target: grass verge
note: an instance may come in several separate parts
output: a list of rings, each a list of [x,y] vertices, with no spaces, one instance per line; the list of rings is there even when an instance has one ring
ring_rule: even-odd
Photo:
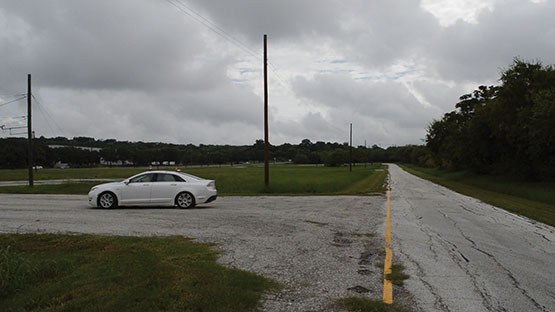
[[[256,311],[262,294],[278,288],[275,282],[251,273],[223,267],[216,263],[217,253],[211,249],[211,245],[194,243],[182,237],[127,237],[84,235],[69,235],[5,234],[0,236],[0,305],[3,311],[43,310],[54,311],[246,311]]]
[[[484,202],[550,225],[555,226],[555,187],[554,183],[525,182],[506,176],[489,176],[473,174],[468,172],[447,172],[436,169],[418,167],[411,165],[402,164],[399,166],[406,171],[417,176],[441,185],[459,193],[479,199]]]
[[[349,297],[347,298],[340,299],[336,302],[340,307],[348,311],[357,312],[406,312],[410,311],[404,308],[394,304],[386,304],[381,301],[360,297]]]
[[[354,166],[352,173],[345,167],[301,166],[272,166],[270,172],[270,187],[264,187],[264,168],[258,167],[187,168],[182,171],[208,179],[216,180],[219,195],[227,196],[238,195],[244,196],[259,195],[365,195],[384,192],[384,181],[387,174],[385,170],[376,170],[386,167],[380,164],[364,166]],[[58,179],[81,178],[125,178],[146,169],[110,168],[97,168],[93,169],[72,169],[64,170],[44,169],[39,171],[42,175],[37,174],[37,179],[54,178]],[[31,188],[27,186],[0,187],[0,193],[43,193],[66,194],[87,194],[93,184],[87,183],[67,183],[60,185],[42,185]],[[0,173],[11,173],[6,177],[13,177],[17,175],[12,170],[2,170]]]

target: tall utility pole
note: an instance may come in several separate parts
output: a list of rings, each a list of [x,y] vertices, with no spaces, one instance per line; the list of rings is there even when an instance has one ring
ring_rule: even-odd
[[[33,155],[32,132],[32,111],[31,107],[32,103],[31,80],[31,74],[28,74],[28,90],[27,94],[28,112],[27,118],[28,144],[28,172],[29,186],[33,188]]]
[[[268,186],[269,184],[269,158],[268,127],[268,90],[267,67],[267,36],[268,35],[264,34],[264,158],[265,166],[264,164],[265,180],[265,185]]]
[[[365,150],[365,154],[367,154],[367,142],[365,138],[365,145],[364,143]],[[364,166],[366,169],[368,159],[367,158],[366,156],[365,158]]]
[[[352,170],[352,122],[350,125],[350,141],[349,158],[349,168],[351,172]]]

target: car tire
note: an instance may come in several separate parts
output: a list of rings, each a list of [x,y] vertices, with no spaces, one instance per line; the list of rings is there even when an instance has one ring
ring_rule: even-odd
[[[191,193],[187,192],[182,192],[177,195],[175,199],[175,203],[179,208],[184,209],[191,208],[195,206],[195,199],[193,195]]]
[[[117,198],[114,193],[110,192],[104,192],[99,195],[97,205],[98,203],[98,206],[105,209],[109,209],[116,208],[118,204]]]

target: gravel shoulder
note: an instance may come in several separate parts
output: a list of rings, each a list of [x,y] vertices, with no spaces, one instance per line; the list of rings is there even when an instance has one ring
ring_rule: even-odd
[[[222,197],[212,203],[187,210],[160,208],[122,208],[111,210],[92,209],[86,206],[86,196],[55,195],[26,195],[0,194],[0,231],[4,233],[87,233],[117,235],[181,235],[193,238],[197,241],[215,243],[215,248],[222,253],[219,262],[226,266],[251,271],[274,279],[284,286],[280,292],[267,295],[264,301],[263,311],[334,311],[338,309],[333,306],[334,299],[351,296],[364,296],[380,300],[382,295],[383,271],[375,265],[383,261],[383,235],[385,215],[385,198],[381,196],[366,197],[352,196],[270,197]],[[401,301],[411,300],[407,296],[401,295]]]

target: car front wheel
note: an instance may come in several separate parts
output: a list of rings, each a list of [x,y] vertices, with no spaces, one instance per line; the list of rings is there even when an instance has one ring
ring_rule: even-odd
[[[102,208],[108,209],[117,207],[117,199],[115,195],[113,193],[109,192],[105,192],[101,194],[100,193],[98,200],[98,205]]]
[[[179,208],[185,209],[187,208],[191,208],[195,206],[195,201],[194,197],[191,193],[185,192],[183,192],[178,194],[175,201]]]

